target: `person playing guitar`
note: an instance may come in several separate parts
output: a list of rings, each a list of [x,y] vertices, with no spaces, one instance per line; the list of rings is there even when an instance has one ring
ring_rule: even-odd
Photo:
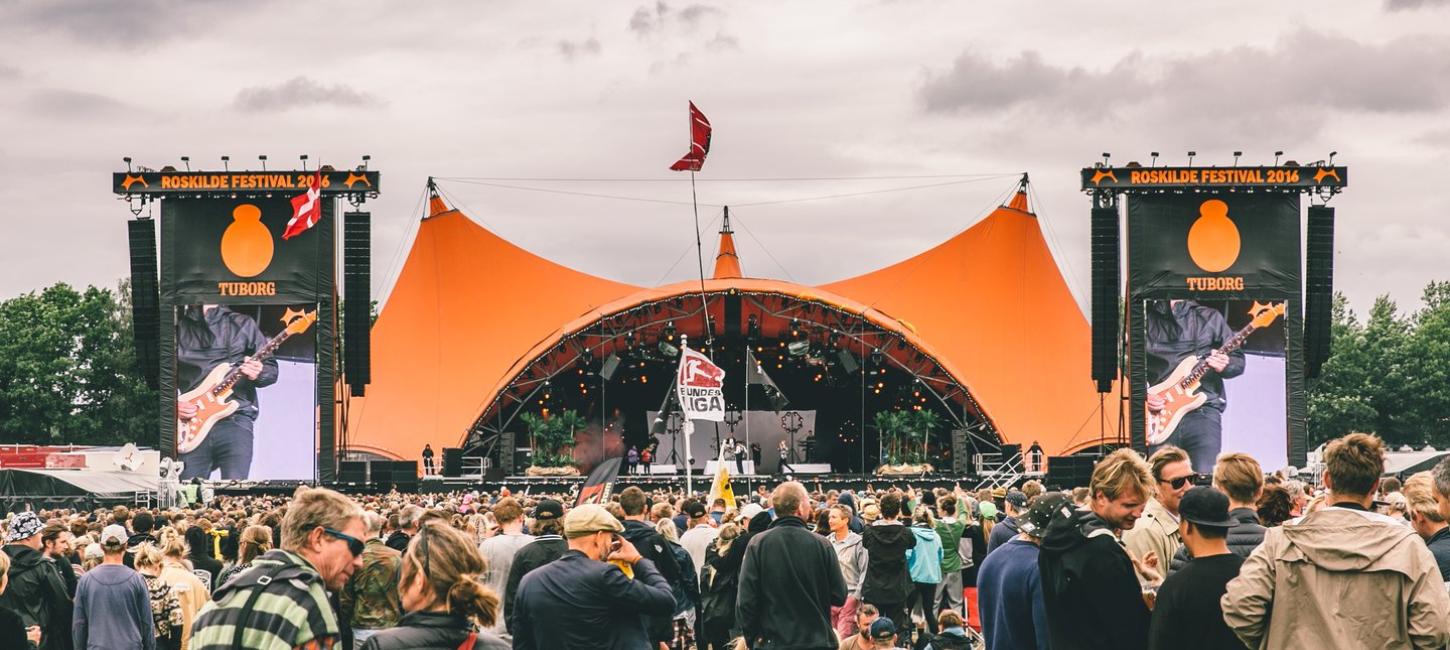
[[[241,405],[234,413],[215,423],[208,434],[195,449],[179,454],[179,459],[184,462],[182,482],[195,477],[207,478],[214,470],[220,470],[222,480],[248,479],[253,457],[253,426],[259,412],[257,389],[275,383],[278,378],[278,364],[270,355],[261,361],[251,357],[269,342],[253,318],[217,304],[186,307],[177,324],[177,386],[186,392],[201,384],[216,366],[239,364],[240,378],[232,389],[231,400]],[[179,399],[177,409],[177,419],[188,420],[196,415],[196,406]]]
[[[1166,443],[1183,449],[1189,454],[1194,471],[1206,474],[1211,472],[1222,445],[1222,415],[1228,403],[1223,380],[1241,375],[1245,369],[1245,358],[1241,348],[1225,354],[1219,350],[1235,335],[1221,312],[1189,300],[1156,300],[1147,302],[1145,327],[1146,339],[1146,371],[1150,386],[1161,383],[1170,376],[1185,358],[1205,358],[1209,371],[1202,377],[1198,391],[1208,397],[1204,405],[1184,415],[1168,439],[1149,446],[1150,453]],[[1149,391],[1146,404],[1150,416],[1164,409],[1163,398]]]

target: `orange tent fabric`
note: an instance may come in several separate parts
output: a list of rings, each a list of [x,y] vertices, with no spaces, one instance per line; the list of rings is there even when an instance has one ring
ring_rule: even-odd
[[[1008,204],[941,245],[890,267],[821,287],[862,302],[908,322],[948,360],[996,426],[1005,442],[1029,445],[1036,440],[1050,456],[1065,453],[1099,442],[1098,395],[1090,376],[1090,324],[1074,300],[1047,245],[1035,215],[1029,212],[1025,193],[1019,192]]]
[[[608,314],[663,297],[700,291],[698,281],[648,289],[602,279],[547,261],[506,241],[437,201],[429,218],[424,221],[395,286],[372,331],[372,382],[365,398],[354,398],[349,416],[348,447],[398,458],[415,458],[426,442],[439,448],[459,445],[478,416],[534,357],[548,352],[560,338]],[[1021,193],[978,224],[933,249],[890,267],[815,289],[777,280],[743,279],[730,235],[723,234],[714,278],[706,283],[708,290],[766,291],[832,303],[901,333],[967,387],[1006,442],[1039,442],[1050,455],[1070,451],[1097,442],[1097,397],[1089,375],[1090,338],[1087,320],[1072,298]]]

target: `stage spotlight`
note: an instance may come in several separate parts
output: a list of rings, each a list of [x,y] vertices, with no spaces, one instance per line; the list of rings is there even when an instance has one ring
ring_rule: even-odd
[[[810,349],[810,342],[807,340],[797,340],[791,342],[787,345],[787,349],[790,355],[798,357],[806,354]]]
[[[662,331],[662,341],[673,343],[677,330],[672,320],[667,322],[665,327]]]
[[[1274,152],[1275,157],[1274,166],[1278,166],[1280,158],[1285,151],[1279,150]]]
[[[791,330],[791,336],[794,338],[798,338],[800,334],[799,323],[799,319],[792,319],[790,324]]]
[[[871,353],[870,357],[871,359],[871,363],[878,366],[882,363],[884,354],[880,348],[875,348]]]
[[[1160,154],[1158,151],[1152,151],[1150,153],[1152,160],[1151,165],[1156,167],[1156,161]]]
[[[658,346],[660,352],[667,357],[673,358],[679,355],[680,349],[667,340],[661,340]]]

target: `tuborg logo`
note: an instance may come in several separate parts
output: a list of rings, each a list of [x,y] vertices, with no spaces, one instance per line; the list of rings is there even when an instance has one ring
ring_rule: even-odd
[[[1208,199],[1199,206],[1199,217],[1190,228],[1187,239],[1188,251],[1193,262],[1206,272],[1215,273],[1221,272],[1231,267],[1238,258],[1241,247],[1241,240],[1239,231],[1228,215],[1228,206],[1224,201],[1217,199]]]

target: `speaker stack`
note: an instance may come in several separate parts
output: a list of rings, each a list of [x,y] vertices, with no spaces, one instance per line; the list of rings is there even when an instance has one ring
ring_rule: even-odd
[[[1309,378],[1318,377],[1323,363],[1330,355],[1333,294],[1333,267],[1335,208],[1317,204],[1308,208],[1307,217],[1305,264],[1306,271],[1305,292],[1305,375]]]
[[[1065,489],[1089,486],[1093,470],[1098,458],[1091,456],[1053,456],[1048,458],[1047,477],[1047,484],[1056,488]]]
[[[138,368],[149,387],[154,389],[158,387],[159,367],[159,305],[155,221],[148,219],[132,219],[128,224],[130,254],[134,344]]]
[[[952,470],[955,475],[966,475],[971,473],[970,460],[969,434],[967,429],[952,429]]]
[[[352,396],[364,396],[366,385],[370,382],[370,331],[372,314],[370,291],[370,212],[349,212],[344,215],[344,264],[343,268],[344,284],[343,344],[345,376]]]
[[[515,468],[515,437],[513,432],[509,430],[505,430],[500,433],[497,448],[499,459],[499,466],[505,476],[511,476],[516,475]]]
[[[368,483],[368,463],[365,461],[339,461],[338,482],[347,485],[361,486]]]
[[[462,476],[463,472],[463,448],[443,448],[443,476],[447,478],[457,478]]]
[[[1121,284],[1120,269],[1120,236],[1119,215],[1116,206],[1093,208],[1091,218],[1091,362],[1092,377],[1100,394],[1109,392],[1118,372],[1119,297]]]
[[[401,492],[416,492],[419,484],[419,476],[418,461],[392,461],[392,480],[397,489]]]

